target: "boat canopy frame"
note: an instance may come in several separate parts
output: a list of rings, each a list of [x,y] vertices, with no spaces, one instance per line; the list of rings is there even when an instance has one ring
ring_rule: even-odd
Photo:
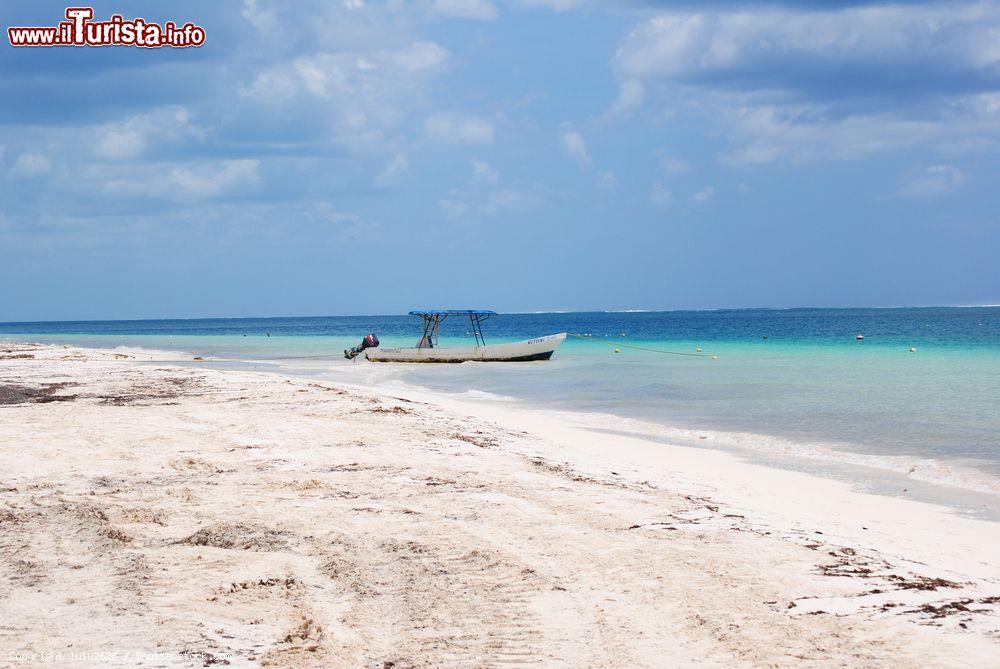
[[[450,316],[468,316],[477,347],[486,345],[485,338],[482,331],[482,322],[491,316],[496,315],[496,311],[486,310],[414,310],[408,314],[421,317],[423,322],[423,333],[417,348],[437,348],[438,342],[440,323]]]

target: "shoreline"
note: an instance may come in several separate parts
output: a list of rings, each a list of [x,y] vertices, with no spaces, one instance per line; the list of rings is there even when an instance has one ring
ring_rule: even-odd
[[[479,415],[478,407],[496,408],[509,416],[529,416],[542,422],[569,425],[585,432],[614,435],[668,448],[682,448],[723,453],[749,465],[798,473],[814,478],[841,482],[861,493],[931,504],[973,519],[1000,522],[1000,491],[991,486],[1000,482],[985,472],[969,468],[963,469],[947,461],[874,455],[835,448],[835,443],[797,442],[775,435],[747,432],[725,431],[713,428],[678,427],[643,419],[607,413],[572,410],[531,408],[528,400],[515,397],[498,397],[466,398],[467,392],[438,391],[408,384],[386,387],[335,381],[346,386],[385,392],[408,392],[433,398],[440,403],[453,403],[458,409]],[[758,446],[753,442],[769,440],[773,444]],[[313,377],[303,374],[307,378],[320,378],[331,382],[331,377]],[[275,374],[287,374],[287,370],[275,370]]]
[[[185,651],[257,666],[465,665],[538,660],[570,666],[784,666],[839,663],[854,666],[991,666],[1000,650],[1000,564],[988,547],[1000,545],[1000,524],[959,517],[943,507],[858,492],[842,482],[752,464],[720,451],[673,446],[582,429],[544,416],[406,390],[383,391],[292,376],[169,364],[150,352],[8,345],[0,365],[0,449],[8,466],[0,486],[4,599],[12,603],[0,643],[9,652],[129,649],[166,654],[165,666],[194,666]]]
[[[840,448],[851,444],[832,441],[795,441],[782,435],[697,427],[671,425],[646,418],[580,409],[538,408],[527,398],[470,389],[450,391],[424,387],[406,380],[374,381],[362,382],[351,378],[336,367],[322,368],[299,359],[277,357],[270,359],[252,359],[208,358],[200,364],[211,366],[253,367],[264,373],[316,379],[376,392],[408,392],[462,405],[463,409],[475,413],[480,406],[509,409],[518,413],[575,425],[584,430],[617,434],[664,445],[708,449],[729,454],[747,463],[805,474],[816,478],[842,481],[863,492],[942,506],[970,518],[1000,522],[1000,479],[986,471],[940,459],[874,454]]]
[[[538,408],[530,398],[475,390],[450,390],[425,387],[406,379],[354,378],[355,368],[337,364],[341,358],[336,355],[299,357],[278,355],[270,358],[221,356],[192,347],[172,349],[114,342],[35,341],[6,335],[0,342],[33,344],[149,354],[177,364],[252,371],[328,381],[377,392],[393,392],[402,389],[450,401],[466,402],[471,409],[480,404],[508,407],[575,425],[595,432],[622,433],[642,440],[666,445],[706,448],[730,454],[748,463],[846,482],[859,491],[942,506],[969,518],[1000,522],[1000,477],[991,472],[960,461],[914,455],[893,455],[853,449],[857,444],[832,440],[798,440],[775,433],[732,430],[727,428],[669,424],[646,417],[570,408]],[[196,355],[205,357],[199,362],[191,361]]]
[[[249,369],[350,384],[378,391],[408,388],[446,399],[462,399],[472,393],[471,403],[516,403],[519,409],[554,415],[561,420],[586,425],[595,431],[626,432],[642,439],[670,445],[695,445],[731,453],[749,462],[852,483],[858,490],[945,506],[969,517],[1000,522],[1000,476],[991,470],[962,460],[914,454],[896,455],[871,451],[854,442],[812,437],[799,439],[776,433],[687,424],[673,425],[646,416],[595,410],[549,407],[540,410],[531,398],[487,392],[428,388],[406,379],[356,378],[355,369],[338,364],[340,356],[300,357],[281,355],[265,358],[254,356],[220,355],[202,351],[204,346],[170,349],[125,343],[43,342],[47,345],[67,345],[100,350],[147,351],[173,357],[174,362],[190,364],[191,357],[200,355],[206,358],[201,364],[226,369]]]

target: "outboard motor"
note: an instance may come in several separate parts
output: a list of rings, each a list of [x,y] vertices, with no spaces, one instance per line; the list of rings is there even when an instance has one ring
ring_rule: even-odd
[[[366,349],[380,346],[379,345],[379,341],[375,333],[370,333],[364,337],[360,345],[344,351],[345,358],[352,360]]]

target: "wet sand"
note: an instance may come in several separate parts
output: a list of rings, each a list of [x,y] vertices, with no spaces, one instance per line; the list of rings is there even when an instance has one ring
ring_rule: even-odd
[[[855,492],[843,483],[746,464],[729,455],[592,432],[534,415],[462,403],[425,393],[393,393],[267,374],[172,365],[162,353],[3,344],[0,355],[0,666],[135,666],[156,666],[477,667],[481,666],[724,667],[990,667],[1000,665],[1000,535],[998,524],[959,518],[938,507]]]

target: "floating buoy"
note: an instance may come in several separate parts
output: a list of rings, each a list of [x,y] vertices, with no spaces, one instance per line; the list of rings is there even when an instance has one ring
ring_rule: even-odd
[[[918,349],[914,347],[910,347],[909,350],[910,353],[918,351],[916,350]]]
[[[768,336],[767,335],[763,335],[762,338],[764,339],[768,339]]]
[[[696,352],[702,352],[702,348],[700,347],[696,347]]]
[[[718,356],[716,355],[712,355],[712,360],[718,360]]]
[[[620,350],[617,348],[616,347],[613,351],[613,353],[617,354],[620,353]]]
[[[859,334],[857,335],[856,336],[856,340],[860,341],[864,340],[864,335],[860,334]]]
[[[622,337],[626,337],[628,333],[622,332],[620,336]]]

